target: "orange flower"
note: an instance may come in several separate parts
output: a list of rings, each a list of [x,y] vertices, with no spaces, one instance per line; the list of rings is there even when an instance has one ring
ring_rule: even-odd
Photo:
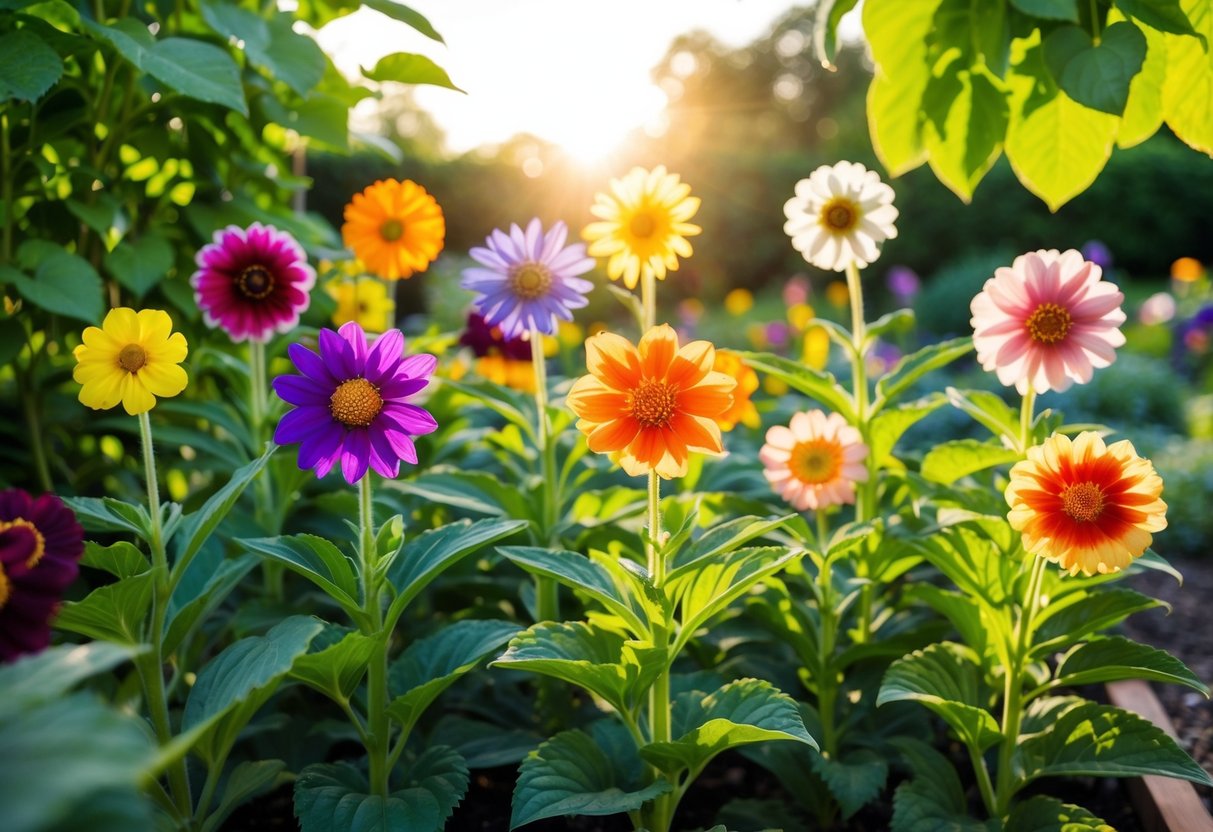
[[[1200,261],[1191,257],[1181,257],[1173,262],[1171,269],[1171,275],[1174,280],[1182,282],[1194,282],[1200,279],[1204,273],[1204,267]]]
[[[741,356],[732,351],[719,349],[716,354],[713,370],[726,374],[738,383],[733,392],[733,403],[729,409],[716,418],[717,423],[723,431],[731,431],[739,422],[751,428],[758,428],[761,424],[758,412],[750,397],[758,389],[759,383],[756,372],[742,361]]]
[[[1160,498],[1163,484],[1149,460],[1138,457],[1132,444],[1126,440],[1107,446],[1097,433],[1087,431],[1072,439],[1056,433],[1041,445],[1028,449],[1028,458],[1013,466],[1005,496],[1010,507],[1009,520],[1013,528],[1021,532],[1025,549],[1059,564],[1072,575],[1080,571],[1087,575],[1118,572],[1142,554],[1152,541],[1152,533],[1166,528],[1166,505]]]
[[[708,341],[695,341],[679,348],[677,334],[666,324],[651,328],[635,346],[623,337],[605,331],[586,340],[588,374],[578,379],[567,396],[568,405],[579,418],[577,426],[587,437],[589,448],[596,453],[618,453],[619,463],[629,475],[636,476],[654,471],[664,479],[685,475],[690,450],[719,455],[723,453],[720,429],[715,420],[731,407],[736,380],[713,369],[717,351]]]
[[[410,277],[416,272],[424,271],[442,250],[445,236],[445,223],[441,208],[424,188],[409,180],[400,181],[390,179],[376,182],[354,197],[345,208],[342,234],[345,243],[363,263],[368,271],[390,280]]]

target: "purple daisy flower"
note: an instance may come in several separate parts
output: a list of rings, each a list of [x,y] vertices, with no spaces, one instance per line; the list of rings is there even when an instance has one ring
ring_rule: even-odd
[[[419,461],[412,437],[433,432],[438,425],[429,412],[405,401],[426,386],[438,362],[432,354],[403,356],[404,336],[395,328],[380,335],[369,348],[364,330],[355,322],[347,322],[336,332],[323,328],[319,335],[319,354],[295,343],[288,347],[289,356],[301,374],[277,376],[272,385],[279,398],[296,407],[282,418],[273,437],[278,445],[300,443],[298,467],[314,469],[318,477],[326,476],[339,460],[345,480],[354,485],[366,474],[368,466],[386,478],[397,477],[401,459],[415,465]]]
[[[214,234],[214,242],[203,247],[196,256],[198,270],[190,277],[197,303],[208,326],[223,328],[234,341],[268,341],[275,331],[284,333],[294,328],[311,301],[309,294],[316,281],[315,271],[308,265],[304,251],[291,235],[272,227],[255,223],[245,230],[232,225]]]
[[[589,302],[584,295],[593,288],[592,282],[576,277],[594,268],[595,260],[587,257],[584,243],[579,243],[566,247],[567,227],[563,222],[557,222],[545,233],[538,218],[529,223],[525,232],[515,224],[511,225],[509,235],[497,229],[486,239],[486,246],[470,249],[470,256],[484,268],[474,267],[463,270],[462,288],[479,293],[473,305],[484,317],[488,325],[500,327],[506,338],[515,338],[532,329],[547,334],[556,334],[557,319],[572,320],[572,310],[586,306]]]
[[[78,575],[78,562],[83,553],[83,531],[71,510],[56,496],[47,494],[35,499],[23,491],[12,489],[0,492],[0,660],[10,661],[23,654],[39,652],[50,644],[51,621],[57,611],[63,592]]]

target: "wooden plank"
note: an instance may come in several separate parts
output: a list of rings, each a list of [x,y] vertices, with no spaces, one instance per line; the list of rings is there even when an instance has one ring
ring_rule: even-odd
[[[1136,810],[1146,832],[1213,832],[1213,819],[1191,783],[1184,780],[1155,776],[1146,776],[1129,782],[1130,791]],[[1148,683],[1140,680],[1126,680],[1107,684],[1108,696],[1113,705],[1138,713],[1177,740],[1177,734],[1165,711]]]

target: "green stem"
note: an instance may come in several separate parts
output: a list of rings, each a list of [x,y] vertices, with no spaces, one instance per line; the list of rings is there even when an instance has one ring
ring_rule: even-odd
[[[19,394],[22,399],[24,413],[29,434],[29,442],[36,474],[40,488],[47,492],[53,491],[53,483],[48,462],[37,393],[33,388],[31,374],[23,373],[15,360],[13,366]]]
[[[360,550],[365,609],[369,634],[373,639],[374,647],[368,663],[367,684],[367,750],[371,793],[383,797],[389,794],[390,765],[388,761],[390,744],[390,723],[387,711],[388,690],[387,685],[387,656],[390,634],[384,631],[384,623],[380,601],[380,583],[376,576],[377,555],[375,549],[371,475],[368,471],[359,483],[360,523]]]
[[[984,757],[975,746],[968,746],[970,760],[976,774],[979,791],[985,806],[989,814],[994,815],[997,808],[997,800]]]
[[[832,562],[823,549],[822,564],[817,575],[820,625],[818,629],[818,663],[817,674],[818,708],[823,730],[823,754],[830,759],[837,759],[837,739],[835,706],[837,695],[836,675],[833,666],[833,660],[837,638],[837,617],[835,613],[832,579]],[[821,539],[828,539],[828,519],[824,510],[818,509],[817,514],[818,534]]]
[[[655,326],[657,318],[656,313],[656,277],[649,269],[644,269],[642,275],[642,335]]]
[[[1095,46],[1099,46],[1101,41],[1101,31],[1098,7],[1096,0],[1089,0],[1089,5],[1091,17],[1092,41]]]
[[[852,383],[855,408],[856,426],[865,445],[871,447],[871,414],[869,410],[869,394],[865,358],[868,348],[862,283],[859,268],[852,262],[847,265],[846,271],[851,313],[852,356]],[[856,495],[856,522],[867,522],[877,515],[877,484],[878,478],[877,459],[870,452],[865,460],[868,476],[865,482],[858,485]],[[871,637],[873,586],[869,582],[861,588],[857,613],[858,617],[857,642],[866,643]],[[859,577],[867,577],[868,565],[866,557],[862,556],[855,561]]]
[[[0,114],[0,210],[3,210],[4,218],[2,233],[0,240],[0,263],[7,264],[11,262],[13,255],[13,232],[14,228],[13,215],[14,208],[13,197],[13,186],[15,181],[14,166],[11,154],[10,125],[10,114]]]
[[[1015,790],[1016,780],[1012,767],[1013,755],[1018,745],[1023,709],[1023,688],[1022,681],[1026,659],[1034,627],[1035,610],[1038,604],[1043,575],[1047,562],[1043,557],[1033,556],[1031,571],[1018,623],[1015,632],[1010,665],[1007,669],[1005,681],[1003,717],[1001,727],[1003,738],[999,753],[996,796],[996,816],[1005,817],[1009,810],[1011,798]]]
[[[138,415],[139,420],[150,523],[150,535],[149,546],[152,558],[153,593],[150,640],[151,650],[141,655],[138,663],[149,712],[158,743],[163,747],[171,743],[173,738],[164,677],[163,635],[170,596],[169,570],[162,527],[158,483],[149,413],[144,412]],[[191,815],[192,801],[185,760],[180,758],[167,768],[171,795],[181,817],[187,818]]]
[[[660,480],[656,471],[650,471],[648,477],[648,530],[650,541],[647,546],[648,566],[654,588],[661,590],[664,584],[666,571],[665,554],[661,549]],[[671,725],[670,666],[673,657],[668,656],[650,691],[649,712],[649,723],[652,742],[668,742],[672,740]],[[673,794],[664,794],[654,800],[648,829],[652,832],[666,832],[669,828],[676,805]],[[668,620],[657,622],[653,629],[654,645],[659,652],[669,648],[670,625]]]
[[[253,457],[263,452],[268,438],[266,434],[266,422],[268,414],[268,391],[266,345],[260,341],[252,340],[249,345],[250,387],[250,429]],[[254,481],[254,518],[259,529],[266,535],[276,535],[281,531],[280,524],[275,521],[273,486],[270,471],[267,467],[259,471]],[[281,563],[262,560],[263,587],[267,598],[282,601],[284,569]]]
[[[866,422],[868,403],[868,393],[864,357],[866,350],[866,326],[864,314],[864,303],[860,273],[855,263],[849,263],[846,270],[852,321],[851,331],[853,344],[855,348],[852,355],[852,374],[857,422],[862,425]]]
[[[1021,405],[1019,445],[1020,454],[1026,457],[1028,449],[1032,446],[1032,428],[1034,420],[1034,406],[1036,395],[1035,389],[1029,388],[1028,392],[1024,394]]]

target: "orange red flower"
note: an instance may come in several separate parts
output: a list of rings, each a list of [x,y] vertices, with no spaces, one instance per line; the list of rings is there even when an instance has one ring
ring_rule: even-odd
[[[729,350],[717,349],[713,367],[715,371],[723,373],[736,380],[737,385],[733,392],[733,402],[729,409],[716,418],[717,423],[723,431],[731,431],[739,422],[751,428],[759,428],[760,418],[757,410],[750,397],[758,389],[759,381],[756,372],[744,363],[740,355]]]

